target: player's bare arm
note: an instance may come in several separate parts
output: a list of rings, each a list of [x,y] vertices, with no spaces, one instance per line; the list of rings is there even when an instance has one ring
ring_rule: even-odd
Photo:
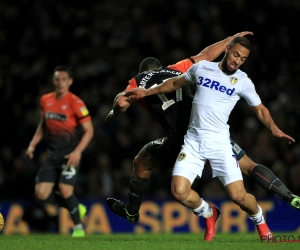
[[[26,154],[30,159],[32,159],[34,155],[34,151],[36,146],[42,139],[44,135],[44,120],[42,117],[39,123],[35,133],[27,149]]]
[[[109,121],[114,119],[118,119],[120,115],[121,115],[126,112],[126,111],[135,100],[134,99],[130,99],[129,97],[124,95],[125,93],[126,92],[121,92],[115,97],[113,105],[113,109],[111,110],[105,119],[105,121]]]
[[[184,74],[178,76],[170,78],[166,81],[159,85],[153,88],[145,89],[141,88],[137,88],[132,90],[126,91],[126,96],[129,96],[129,98],[134,99],[144,98],[145,96],[162,94],[169,93],[175,91],[181,87],[189,85],[190,83],[185,79]]]
[[[89,120],[81,124],[82,128],[83,126],[84,133],[80,141],[75,149],[69,154],[64,157],[67,159],[68,159],[67,166],[71,167],[75,167],[78,166],[80,161],[82,152],[85,150],[92,138],[94,134],[94,131],[93,126],[91,120]]]
[[[214,60],[223,53],[226,47],[235,37],[239,37],[247,35],[253,35],[253,33],[249,31],[244,31],[231,36],[230,36],[223,40],[213,44],[207,47],[201,51],[198,55],[194,56],[192,56],[193,59],[196,63],[202,60],[212,61]]]
[[[274,136],[286,139],[289,144],[294,143],[295,141],[295,139],[284,133],[279,129],[273,120],[268,109],[262,104],[260,104],[257,106],[252,107],[253,111],[254,111],[258,118],[266,127],[272,131],[272,133]]]

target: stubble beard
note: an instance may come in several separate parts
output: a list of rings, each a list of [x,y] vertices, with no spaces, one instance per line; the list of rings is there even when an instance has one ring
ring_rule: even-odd
[[[237,70],[234,70],[234,71],[229,68],[227,62],[228,61],[227,58],[228,58],[227,54],[226,54],[223,59],[221,63],[221,67],[223,72],[228,75],[230,75],[234,74]]]

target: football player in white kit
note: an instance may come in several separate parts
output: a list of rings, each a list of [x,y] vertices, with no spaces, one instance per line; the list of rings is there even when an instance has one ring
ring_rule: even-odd
[[[220,212],[218,208],[211,206],[200,197],[197,192],[190,188],[196,177],[200,178],[206,161],[209,160],[212,168],[213,177],[218,177],[224,186],[230,198],[243,210],[249,214],[249,218],[255,223],[261,240],[272,240],[273,236],[264,219],[261,209],[254,196],[245,191],[241,170],[233,152],[230,142],[229,125],[227,124],[229,116],[237,101],[242,97],[246,100],[262,123],[269,128],[274,136],[286,139],[288,143],[293,143],[295,140],[281,131],[274,122],[267,108],[262,104],[253,84],[246,74],[238,68],[247,60],[251,47],[250,41],[244,37],[237,37],[231,41],[225,50],[225,55],[221,62],[210,62],[203,60],[193,65],[186,73],[168,80],[154,88],[148,89],[137,89],[128,91],[127,95],[131,98],[142,98],[149,95],[168,93],[190,84],[196,84],[196,91],[192,108],[189,127],[184,140],[184,144],[179,154],[174,167],[171,187],[173,195],[177,201],[192,209],[196,215],[204,217],[206,221],[206,230],[204,240],[211,241],[215,235],[215,223],[219,216]]]

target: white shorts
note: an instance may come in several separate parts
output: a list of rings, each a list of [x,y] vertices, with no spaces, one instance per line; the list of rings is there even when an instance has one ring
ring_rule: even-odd
[[[213,177],[218,177],[225,187],[229,183],[239,180],[243,180],[242,174],[238,163],[235,155],[232,150],[232,146],[230,143],[230,139],[217,141],[218,140],[203,140],[199,142],[185,138],[184,143],[175,163],[173,171],[173,175],[177,175],[182,176],[188,179],[192,184],[196,177],[201,177],[206,161],[209,160],[212,170]]]

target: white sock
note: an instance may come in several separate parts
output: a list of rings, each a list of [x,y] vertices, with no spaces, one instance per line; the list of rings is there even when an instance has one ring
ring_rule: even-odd
[[[83,229],[83,225],[81,223],[76,225],[75,224],[74,229]]]
[[[207,218],[211,217],[213,215],[213,211],[211,207],[207,202],[202,199],[202,203],[201,204],[198,208],[194,209],[193,210],[194,214],[198,215],[199,216],[203,216],[201,217]]]
[[[260,206],[258,204],[258,208],[259,210],[257,214],[251,215],[249,217],[254,223],[255,225],[259,225],[265,223],[265,222],[264,218],[262,214],[262,210]]]

